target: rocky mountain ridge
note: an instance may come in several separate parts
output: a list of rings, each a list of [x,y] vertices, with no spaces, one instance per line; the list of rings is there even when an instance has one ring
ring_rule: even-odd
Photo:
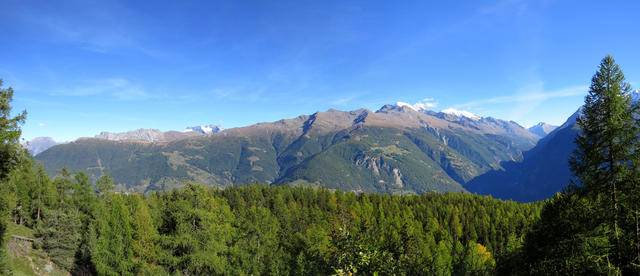
[[[362,109],[351,111],[329,110],[282,120],[229,129],[210,135],[201,135],[165,142],[142,143],[130,140],[84,139],[65,145],[53,147],[37,156],[51,175],[64,166],[74,171],[83,170],[95,177],[108,172],[121,189],[141,191],[162,190],[183,185],[184,181],[198,182],[209,186],[220,187],[258,182],[285,185],[323,186],[328,188],[369,192],[398,193],[464,191],[463,184],[480,174],[500,167],[500,162],[522,160],[522,152],[536,145],[537,137],[515,123],[485,117],[476,121],[465,117],[417,111],[411,108],[394,105],[387,105],[376,111]]]

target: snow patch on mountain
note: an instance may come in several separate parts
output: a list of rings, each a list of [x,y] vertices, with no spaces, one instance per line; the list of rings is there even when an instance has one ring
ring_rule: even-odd
[[[182,132],[188,132],[193,131],[208,135],[217,133],[225,129],[220,126],[209,124],[211,125],[200,126],[196,126],[188,127]]]
[[[474,114],[468,111],[462,110],[458,110],[453,108],[449,108],[447,109],[441,110],[440,112],[448,114],[453,115],[460,117],[465,117],[476,121],[482,119],[481,117]]]

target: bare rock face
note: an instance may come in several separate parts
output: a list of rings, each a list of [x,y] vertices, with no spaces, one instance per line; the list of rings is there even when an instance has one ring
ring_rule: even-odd
[[[157,129],[138,129],[131,131],[118,133],[106,132],[102,132],[93,138],[115,141],[139,141],[155,143],[156,142],[170,142],[189,138],[203,136],[208,134],[198,131],[186,131],[182,132],[176,131],[170,131],[164,132]],[[210,133],[214,133],[211,130]]]
[[[106,132],[102,132],[98,135],[95,136],[95,138],[115,141],[128,140],[138,140],[150,142],[156,142],[164,140],[164,134],[162,131],[155,129],[138,129],[136,130],[119,133]]]

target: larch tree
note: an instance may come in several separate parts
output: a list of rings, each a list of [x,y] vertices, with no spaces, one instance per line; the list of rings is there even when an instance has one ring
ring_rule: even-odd
[[[625,81],[625,77],[620,68],[611,56],[607,55],[601,62],[598,70],[593,77],[583,110],[583,116],[576,120],[582,131],[575,140],[577,147],[569,161],[571,169],[581,187],[579,191],[588,198],[600,203],[599,207],[603,214],[603,225],[611,228],[612,242],[613,263],[619,267],[624,266],[625,260],[623,237],[625,234],[621,226],[623,217],[626,212],[625,208],[629,190],[626,188],[630,182],[634,171],[638,170],[636,152],[634,148],[639,142],[640,129],[636,118],[638,111],[637,103],[632,103],[630,85]]]

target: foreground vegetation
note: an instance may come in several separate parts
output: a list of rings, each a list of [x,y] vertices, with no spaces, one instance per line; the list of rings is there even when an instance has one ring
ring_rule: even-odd
[[[491,274],[497,262],[517,248],[524,235],[541,210],[542,203],[525,204],[462,193],[446,194],[425,194],[418,196],[396,196],[334,191],[301,187],[295,188],[253,184],[246,187],[221,190],[208,189],[196,184],[188,184],[181,190],[154,193],[147,195],[110,192],[111,182],[107,176],[99,179],[94,190],[86,174],[80,172],[74,175],[64,170],[52,181],[41,168],[27,162],[11,175],[6,183],[15,193],[10,220],[34,230],[34,248],[41,248],[56,265],[71,272],[105,275],[146,274],[153,275],[178,273],[188,275],[236,274],[240,275],[257,274],[366,274]]]

